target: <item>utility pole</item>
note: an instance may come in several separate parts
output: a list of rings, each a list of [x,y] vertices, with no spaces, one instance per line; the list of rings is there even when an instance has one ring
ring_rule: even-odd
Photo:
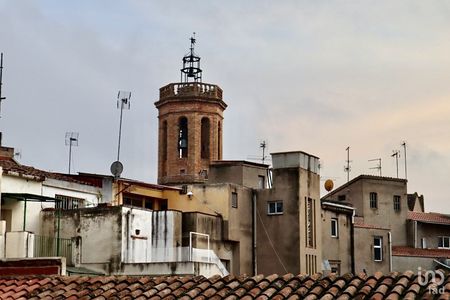
[[[406,145],[406,141],[402,141],[404,142],[401,144],[404,148],[404,161],[405,175],[405,179],[407,179],[407,162],[406,147],[407,149]]]

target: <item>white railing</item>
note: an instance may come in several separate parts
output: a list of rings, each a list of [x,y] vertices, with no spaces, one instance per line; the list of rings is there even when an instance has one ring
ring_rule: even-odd
[[[151,248],[151,257],[149,262],[198,262],[215,264],[221,272],[223,276],[230,274],[220,259],[213,250],[209,249],[201,249],[189,247],[168,247],[166,248]]]

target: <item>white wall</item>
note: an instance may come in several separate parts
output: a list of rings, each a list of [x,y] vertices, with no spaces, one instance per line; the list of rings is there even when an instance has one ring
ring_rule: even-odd
[[[42,185],[42,195],[54,198],[56,194],[85,199],[85,207],[91,207],[96,206],[99,202],[100,192],[98,188],[92,186],[59,180],[51,179],[46,179]]]

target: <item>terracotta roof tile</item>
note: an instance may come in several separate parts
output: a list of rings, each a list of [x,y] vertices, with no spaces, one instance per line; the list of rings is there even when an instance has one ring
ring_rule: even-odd
[[[438,286],[430,280],[428,286],[419,286],[418,281],[418,275],[413,272],[384,274],[376,273],[372,276],[347,274],[339,277],[334,274],[324,277],[319,274],[308,276],[303,274],[295,276],[291,274],[280,276],[275,274],[265,277],[260,275],[252,277],[246,276],[229,276],[222,278],[215,276],[208,279],[200,276],[194,277],[152,277],[144,276],[140,277],[114,276],[89,278],[85,277],[73,277],[55,276],[44,279],[36,277],[20,278],[15,279],[7,278],[0,278],[0,299],[8,298],[15,299],[22,297],[28,299],[165,299],[169,300],[182,299],[230,299],[320,299],[324,300],[345,299],[447,299],[450,292],[450,276],[446,275],[445,280]],[[446,294],[438,296],[429,293],[428,287],[446,288]]]
[[[437,213],[432,212],[428,213],[411,211],[407,211],[407,219],[421,222],[426,223],[439,224],[450,225],[450,216],[448,215]]]
[[[450,258],[450,250],[448,249],[426,249],[409,247],[401,246],[395,246],[392,248],[392,252],[394,256],[404,256],[423,257],[427,257],[442,258],[440,257]]]

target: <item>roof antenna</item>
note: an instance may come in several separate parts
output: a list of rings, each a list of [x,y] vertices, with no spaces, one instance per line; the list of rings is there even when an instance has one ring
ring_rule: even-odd
[[[377,159],[372,159],[368,160],[369,162],[376,161],[379,163],[374,167],[369,168],[371,169],[377,169],[379,171],[379,175],[381,178],[382,174],[382,165],[381,163],[382,159],[380,158],[375,158]]]
[[[71,174],[71,170],[72,152],[72,146],[78,146],[78,141],[79,133],[77,132],[66,132],[65,137],[65,145],[68,146],[69,146],[69,155],[68,170],[68,174]]]
[[[398,158],[400,157],[400,151],[398,150],[393,150],[393,155],[392,153],[391,157],[395,157],[396,161],[396,168],[397,178],[399,178],[398,162]]]
[[[3,65],[3,53],[1,53],[0,56],[0,118],[1,116],[1,102],[7,98],[5,97],[3,97],[2,94],[2,81]]]
[[[346,166],[344,166],[344,170],[347,174],[347,182],[349,182],[349,177],[351,169],[350,165],[350,161],[351,162],[349,158],[350,158],[350,147],[349,145],[346,149],[347,153],[347,160],[344,162],[346,162]]]
[[[120,156],[121,138],[122,124],[123,114],[123,110],[125,109],[129,110],[130,106],[131,92],[127,91],[120,91],[118,92],[117,101],[117,108],[120,109],[120,118],[119,129],[118,142],[117,161],[113,162],[110,168],[112,174],[114,175],[115,179],[118,179],[123,171],[123,165],[120,161]]]
[[[407,161],[406,150],[407,146],[406,145],[406,141],[402,141],[404,142],[400,145],[404,147],[404,159],[405,175],[405,179],[407,179]]]

